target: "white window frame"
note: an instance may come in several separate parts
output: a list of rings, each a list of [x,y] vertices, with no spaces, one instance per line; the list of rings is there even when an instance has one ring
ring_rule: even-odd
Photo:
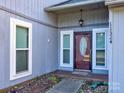
[[[32,24],[28,22],[22,21],[14,18],[10,18],[10,80],[14,80],[20,78],[31,75],[32,73]],[[28,30],[29,36],[29,43],[28,47],[29,45],[28,52],[28,57],[29,58],[28,62],[29,60],[28,65],[28,71],[25,71],[17,74],[16,71],[16,49],[17,51],[16,46],[16,26],[20,26],[23,27],[28,28],[29,32]],[[20,49],[22,50],[21,47]]]
[[[60,67],[68,67],[73,68],[73,30],[68,30],[70,31],[61,31],[60,34]],[[63,63],[63,36],[66,35],[70,35],[70,64]]]
[[[93,29],[93,34],[92,38],[93,42],[92,43],[93,47],[92,50],[93,48],[92,56],[92,60],[93,64],[92,62],[93,67],[91,68],[101,70],[107,70],[108,69],[107,56],[107,34],[108,28],[96,28],[98,29]],[[105,66],[97,66],[96,63],[96,35],[97,33],[101,33],[104,32],[105,34]]]

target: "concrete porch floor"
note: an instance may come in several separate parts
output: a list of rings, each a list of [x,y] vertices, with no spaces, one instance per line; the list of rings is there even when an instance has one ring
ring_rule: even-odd
[[[55,75],[60,76],[58,77],[69,78],[75,79],[79,79],[83,80],[81,79],[89,80],[100,81],[104,81],[108,82],[108,75],[95,74],[90,72],[83,72],[81,71],[77,73],[76,74],[74,70],[74,72],[69,71],[65,71],[57,70],[56,72],[55,70]],[[83,73],[83,74],[82,75],[82,73]]]

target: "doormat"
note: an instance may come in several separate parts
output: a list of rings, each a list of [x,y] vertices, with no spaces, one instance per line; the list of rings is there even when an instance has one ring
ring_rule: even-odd
[[[73,74],[85,76],[88,76],[89,73],[87,72],[78,71],[74,71],[74,72],[71,73]]]

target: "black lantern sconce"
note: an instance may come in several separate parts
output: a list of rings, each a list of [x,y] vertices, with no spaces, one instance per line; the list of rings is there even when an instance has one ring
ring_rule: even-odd
[[[84,21],[82,17],[83,11],[84,10],[80,9],[81,17],[79,21],[80,26],[82,27],[84,23]]]

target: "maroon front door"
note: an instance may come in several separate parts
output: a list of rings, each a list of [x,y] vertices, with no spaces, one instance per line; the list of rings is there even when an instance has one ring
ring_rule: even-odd
[[[75,49],[75,57],[74,61],[75,59],[75,65],[74,63],[75,69],[90,70],[91,68],[91,53],[90,55],[91,51],[91,33],[89,32],[76,32],[74,35],[75,41],[74,45]]]

